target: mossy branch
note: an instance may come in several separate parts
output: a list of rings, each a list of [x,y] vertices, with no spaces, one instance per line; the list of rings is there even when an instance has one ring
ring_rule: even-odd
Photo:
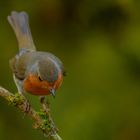
[[[24,96],[23,96],[19,94],[14,94],[10,92],[4,88],[0,86],[0,96],[7,100],[9,104],[10,104],[16,107],[25,114],[29,117],[34,121],[34,128],[42,131],[45,136],[50,140],[62,140],[62,138],[58,135],[57,130],[57,128],[56,128],[51,116],[50,112],[49,103],[44,100],[42,100],[42,110],[39,112],[37,112],[30,104],[30,109],[27,111],[25,111],[25,109],[28,102],[29,105],[29,103]]]

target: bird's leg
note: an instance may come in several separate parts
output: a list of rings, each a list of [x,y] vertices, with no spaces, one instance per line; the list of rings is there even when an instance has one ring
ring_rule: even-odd
[[[30,110],[30,104],[28,100],[26,98],[25,103],[25,108],[24,109],[25,113],[28,113]],[[24,95],[24,97],[25,97],[25,96]]]
[[[42,106],[43,111],[47,114],[50,114],[49,101],[47,101],[49,100],[45,101],[45,96],[41,96],[39,97],[40,101],[40,102]]]
[[[14,76],[16,75],[13,75],[13,78],[15,83],[18,90],[18,93],[23,96],[24,96],[25,100],[25,106],[24,111],[25,113],[29,112],[30,108],[30,106],[29,102],[24,95],[25,92],[22,85],[23,85],[23,81],[19,80]]]
[[[22,95],[24,94],[24,91],[22,87],[22,81],[17,79],[15,75],[13,75],[13,78],[17,88],[18,89],[18,93]]]

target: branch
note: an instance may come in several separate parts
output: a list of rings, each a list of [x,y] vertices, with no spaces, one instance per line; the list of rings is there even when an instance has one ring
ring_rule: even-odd
[[[42,100],[42,106],[43,110],[39,112],[37,112],[37,111],[33,109],[34,108],[30,106],[29,110],[27,112],[25,109],[27,105],[28,103],[29,105],[29,103],[25,97],[19,94],[14,94],[12,93],[0,86],[0,96],[4,98],[4,99],[8,101],[8,103],[16,107],[21,111],[24,113],[34,121],[34,128],[42,131],[45,136],[48,137],[49,140],[62,140],[60,136],[59,136],[57,132],[57,128],[56,128],[51,116],[50,112],[49,103],[44,100]]]

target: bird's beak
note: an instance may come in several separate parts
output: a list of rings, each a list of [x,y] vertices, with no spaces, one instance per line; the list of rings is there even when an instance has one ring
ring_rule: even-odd
[[[55,95],[55,89],[51,88],[53,89],[50,89],[50,92],[53,97],[55,97],[56,93]]]

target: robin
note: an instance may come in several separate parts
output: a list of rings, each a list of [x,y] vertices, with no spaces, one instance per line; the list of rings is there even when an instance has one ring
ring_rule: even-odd
[[[13,77],[19,93],[23,95],[25,92],[45,98],[46,95],[50,95],[55,96],[55,91],[60,87],[62,83],[63,77],[65,74],[64,68],[62,63],[59,58],[52,54],[53,53],[37,51],[33,41],[28,21],[28,16],[26,12],[17,12],[13,11],[9,17],[8,15],[8,21],[12,27],[18,40],[19,50],[18,54],[10,60],[10,65],[13,73]]]

